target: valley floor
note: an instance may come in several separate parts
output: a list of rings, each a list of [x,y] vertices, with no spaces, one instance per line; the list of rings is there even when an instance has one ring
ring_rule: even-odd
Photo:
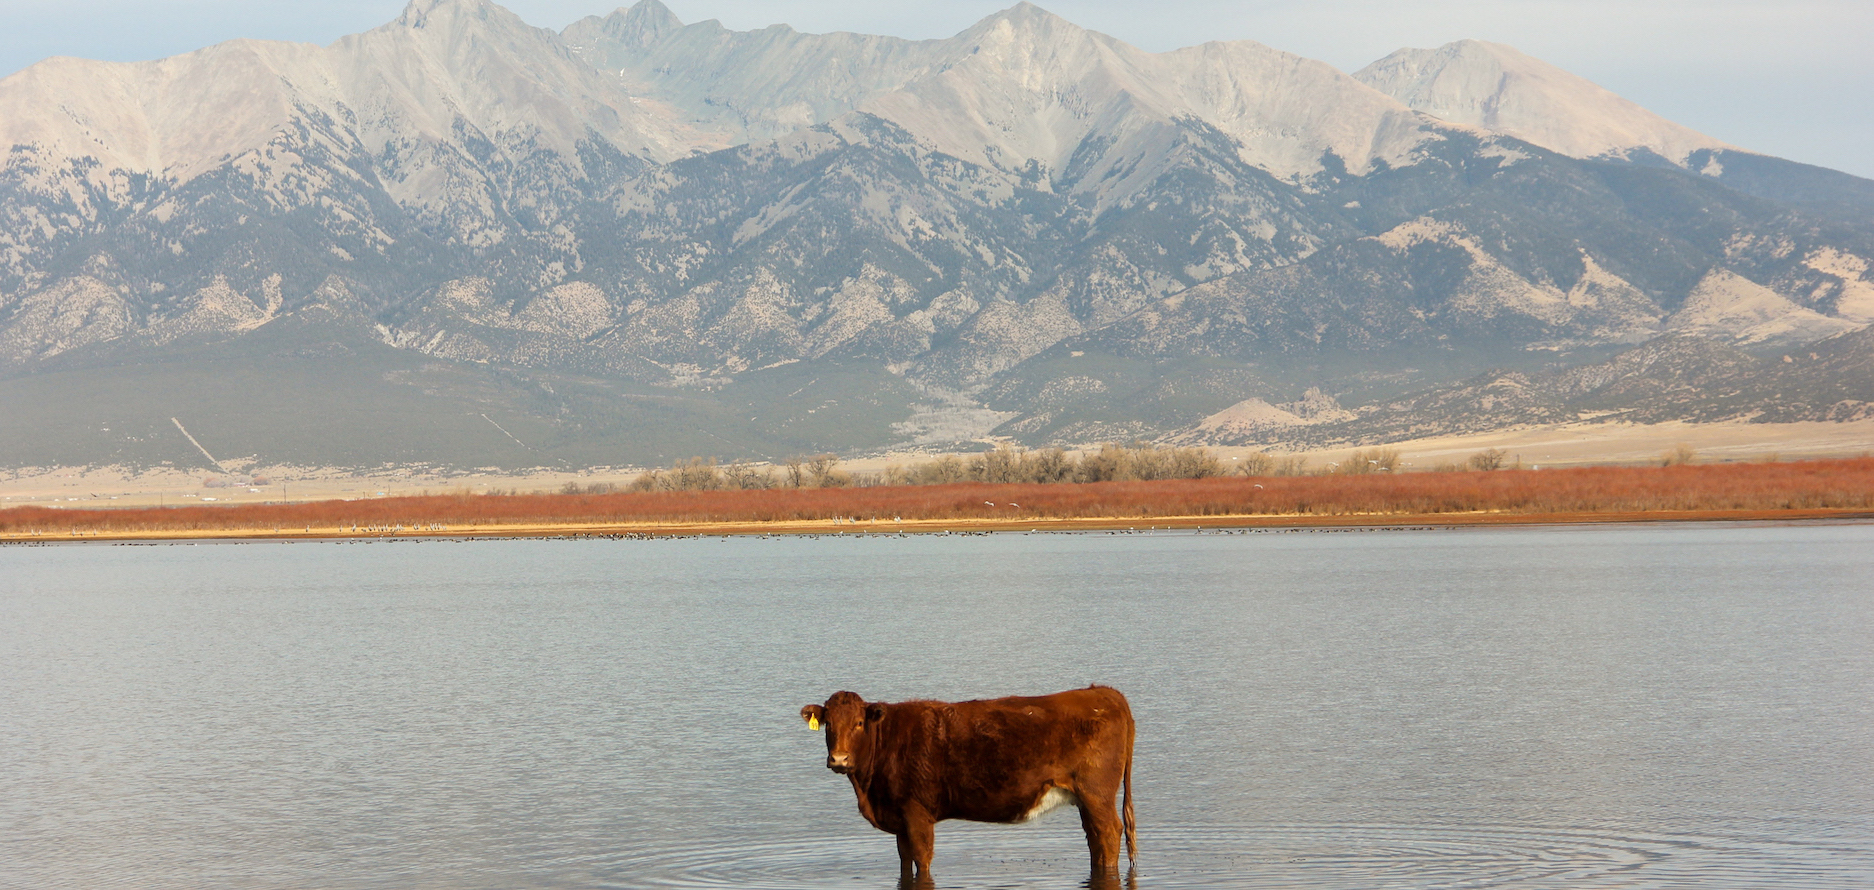
[[[1470,454],[1494,447],[1509,454],[1506,464],[1520,458],[1526,465],[1555,467],[1608,464],[1631,465],[1653,463],[1682,444],[1695,449],[1701,462],[1779,459],[1789,460],[1860,456],[1874,451],[1874,419],[1844,423],[1818,422],[1767,424],[1740,422],[1700,423],[1674,422],[1650,425],[1580,422],[1465,435],[1413,440],[1390,445],[1401,452],[1401,462],[1421,470],[1445,463],[1463,464]],[[1316,464],[1345,455],[1349,449],[1310,453]]]
[[[172,506],[206,503],[300,502],[498,491],[552,493],[572,484],[582,487],[608,483],[623,486],[639,474],[636,468],[510,472],[496,470],[454,471],[424,467],[386,468],[376,472],[284,466],[245,468],[245,472],[229,473],[206,467],[168,468],[139,472],[109,467],[0,470],[0,507],[56,504],[73,508]],[[1848,457],[1874,453],[1874,419],[1842,423],[1753,424],[1744,422],[1636,424],[1572,423],[1392,443],[1405,470],[1431,470],[1443,464],[1463,465],[1470,455],[1492,447],[1506,453],[1506,466],[1520,459],[1526,466],[1641,465],[1657,462],[1664,453],[1685,444],[1695,450],[1700,462]],[[935,456],[925,452],[895,452],[843,460],[839,466],[851,472],[870,473],[930,460]],[[1315,469],[1345,458],[1354,448],[1294,452]],[[1252,448],[1215,448],[1226,462],[1257,450]],[[207,488],[209,478],[223,484]]]
[[[1628,522],[1839,520],[1874,521],[1874,456],[1842,459],[1727,461],[1659,466],[1527,466],[1499,471],[1406,472],[1045,483],[995,483],[752,490],[533,493],[459,486],[435,492],[338,499],[230,503],[206,494],[159,508],[129,506],[100,497],[19,503],[0,511],[0,542],[424,538],[584,536],[649,537],[745,534],[832,534],[967,533],[993,531],[1112,531],[1369,528]]]

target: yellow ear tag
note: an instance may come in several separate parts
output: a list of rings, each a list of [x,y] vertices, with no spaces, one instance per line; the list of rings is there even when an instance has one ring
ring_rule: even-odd
[[[818,731],[820,727],[817,717],[809,716],[808,719],[808,726],[811,731]]]

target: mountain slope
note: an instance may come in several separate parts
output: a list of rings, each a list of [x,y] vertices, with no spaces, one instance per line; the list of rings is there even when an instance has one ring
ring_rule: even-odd
[[[395,22],[325,47],[241,40],[157,62],[119,64],[55,58],[0,81],[0,138],[12,147],[0,169],[0,214],[10,224],[0,238],[0,281],[11,294],[48,285],[86,266],[142,312],[166,313],[177,286],[193,290],[223,275],[258,303],[252,284],[273,271],[306,283],[286,298],[289,304],[324,278],[299,266],[362,279],[376,271],[352,269],[372,254],[403,253],[394,266],[411,262],[401,244],[432,239],[464,256],[505,251],[543,265],[577,263],[565,236],[552,231],[583,199],[584,185],[691,152],[695,134],[619,92],[611,81],[575,58],[555,37],[482,0],[415,0]],[[209,258],[190,248],[194,233],[224,231],[229,225],[292,228],[298,243],[252,241],[252,251],[293,255],[268,259],[271,269],[251,275],[256,256],[214,244]],[[165,251],[194,260],[191,281],[143,279],[147,255]],[[95,235],[120,243],[82,257],[75,238]]]
[[[1574,157],[1627,157],[1644,151],[1685,167],[1693,151],[1728,149],[1733,147],[1663,118],[1587,80],[1501,44],[1464,39],[1433,49],[1401,49],[1353,74],[1356,79],[1413,108],[1446,121],[1473,126],[1514,137]]]
[[[1800,351],[1759,357],[1698,337],[1672,334],[1600,362],[1544,372],[1494,371],[1464,383],[1381,403],[1331,422],[1273,424],[1254,431],[1240,440],[1308,444],[1374,440],[1389,441],[1573,421],[1656,423],[1671,420],[1706,422],[1741,419],[1757,422],[1850,421],[1874,416],[1874,329],[1864,329],[1810,345]]]

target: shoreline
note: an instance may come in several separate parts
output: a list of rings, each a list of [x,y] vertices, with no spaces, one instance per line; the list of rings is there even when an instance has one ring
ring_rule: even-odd
[[[495,523],[471,526],[366,531],[343,528],[275,529],[236,528],[181,530],[93,530],[31,534],[0,533],[0,546],[34,544],[212,542],[533,539],[560,538],[689,538],[743,536],[820,536],[873,537],[988,533],[1285,530],[1376,530],[1490,528],[1529,526],[1575,526],[1713,522],[1744,523],[1874,522],[1874,510],[1853,507],[1773,510],[1709,510],[1543,513],[1496,511],[1452,513],[1298,514],[1250,514],[1189,516],[845,521],[825,520],[584,523]]]

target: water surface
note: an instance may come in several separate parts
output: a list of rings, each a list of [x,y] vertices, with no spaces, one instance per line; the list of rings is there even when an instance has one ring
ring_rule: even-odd
[[[268,544],[0,547],[0,887],[112,886],[146,888],[894,887],[893,840],[866,825],[797,710],[843,688],[882,700],[1033,694],[1102,681],[1127,692],[1140,725],[1134,781],[1141,847],[1138,887],[1866,888],[1874,885],[1874,525],[1704,526],[1399,532]],[[942,888],[1070,888],[1086,876],[1085,844],[1071,809],[1023,827],[940,824],[935,867]]]

